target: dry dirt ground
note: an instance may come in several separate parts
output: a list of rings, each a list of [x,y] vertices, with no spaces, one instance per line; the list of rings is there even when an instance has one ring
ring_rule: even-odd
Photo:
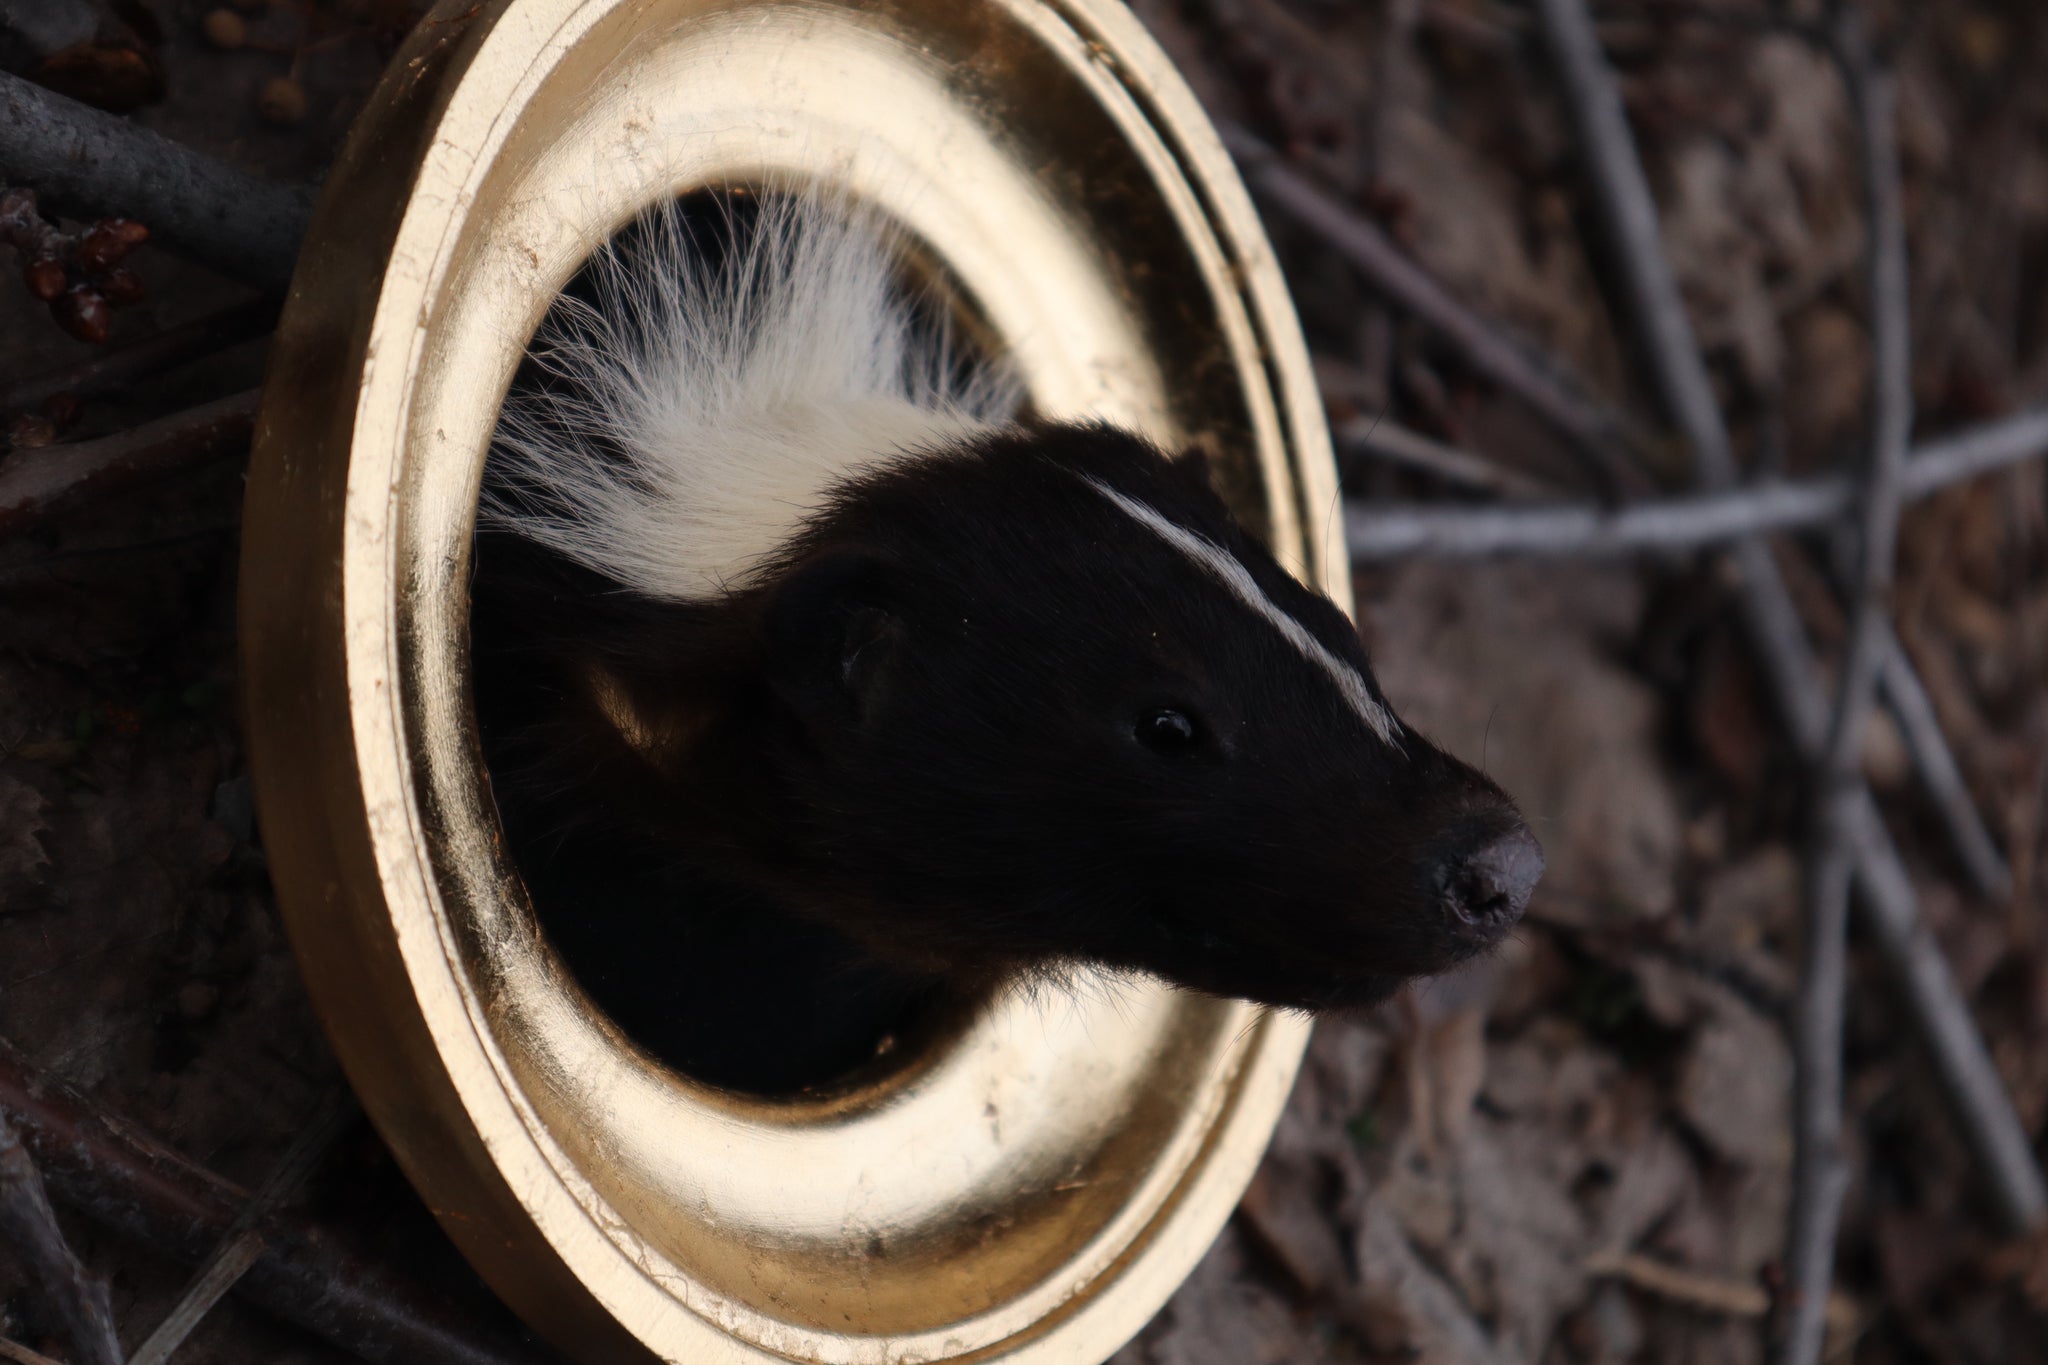
[[[1516,792],[1549,851],[1550,869],[1525,927],[1500,955],[1375,1013],[1322,1026],[1268,1160],[1217,1246],[1119,1365],[1259,1365],[1314,1361],[1741,1362],[1761,1357],[1789,1190],[1787,1009],[1797,968],[1804,787],[1744,643],[1726,575],[1708,557],[1613,566],[1409,564],[1359,575],[1359,616],[1388,693],[1410,719]],[[234,618],[239,474],[230,461],[0,542],[0,1039],[222,1175],[256,1185],[337,1075],[281,934],[252,817],[235,717]],[[1564,113],[1526,7],[1492,0],[1143,0],[1138,9],[1211,109],[1249,128],[1386,230],[1464,299],[1652,427],[1660,420],[1623,338]],[[1738,0],[1597,9],[1663,212],[1662,231],[1748,467],[1799,474],[1838,465],[1863,432],[1868,363],[1858,178],[1842,88],[1827,60]],[[1874,725],[1864,767],[2029,1133],[2048,1119],[2048,876],[2048,482],[2039,463],[1954,488],[1911,509],[1902,530],[1897,623],[2018,884],[2002,902],[1972,895],[1916,792],[1896,732]],[[1919,432],[1936,434],[2048,398],[2048,12],[2025,0],[1875,8],[1897,51]],[[2048,1360],[2048,1249],[2001,1240],[1886,977],[1853,939],[1847,1086],[1851,1170],[1833,1322],[1836,1357],[1881,1363]],[[135,120],[272,177],[316,176],[412,14],[401,0],[243,0],[227,11],[184,0],[127,0],[127,33],[65,76],[72,88],[124,108],[163,78]],[[1571,490],[1587,482],[1555,440],[1426,330],[1388,309],[1328,247],[1277,215],[1271,220],[1336,417],[1375,413]],[[313,1178],[306,1204],[457,1297],[482,1294],[361,1123]],[[260,340],[52,413],[0,412],[18,442],[106,433],[258,382]],[[114,314],[114,344],[208,314],[246,293],[147,247],[130,259],[146,296]],[[168,1307],[188,1268],[67,1219],[83,1257],[112,1280],[115,1315],[131,1343]],[[195,1364],[341,1357],[230,1299],[178,1358]],[[0,384],[86,355],[12,279],[0,280]],[[1830,650],[1844,629],[1814,546],[1787,540],[1779,555],[1811,632]],[[1360,498],[1451,496],[1449,485],[1347,455],[1347,491]],[[50,1325],[0,1253],[0,1334],[46,1344]]]

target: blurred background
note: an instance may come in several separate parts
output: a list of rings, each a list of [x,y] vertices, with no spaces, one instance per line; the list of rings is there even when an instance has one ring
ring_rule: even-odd
[[[1848,1176],[1822,1356],[1872,1362],[2025,1362],[2048,1357],[2048,1257],[2036,1160],[2048,1105],[2048,425],[2028,426],[2048,387],[2048,11],[2027,0],[1773,5],[1747,0],[1594,5],[1588,15],[1635,146],[1597,142],[1583,113],[1591,79],[1560,44],[1562,0],[1138,0],[1136,7],[1239,155],[1295,293],[1339,444],[1361,629],[1396,708],[1519,797],[1551,868],[1508,949],[1371,1014],[1322,1024],[1266,1164],[1216,1247],[1119,1365],[1259,1365],[1319,1361],[1740,1362],[1759,1359],[1798,1297],[1784,1253],[1794,1192],[1793,1094],[1810,870],[1847,847],[1891,933],[1854,918],[1847,941],[1840,1140]],[[313,1153],[282,1207],[460,1314],[488,1359],[546,1359],[474,1282],[363,1121],[331,1118],[340,1081],[278,927],[235,727],[234,610],[241,454],[273,309],[259,292],[111,223],[23,200],[0,163],[0,634],[0,1100],[54,1081],[215,1177],[258,1188],[290,1153]],[[0,0],[0,67],[280,184],[316,180],[419,7],[397,0]],[[1796,733],[1797,692],[1758,633],[1760,572],[1782,584],[1780,623],[1812,645],[1807,703],[1833,708],[1869,576],[1860,548],[1898,499],[1867,498],[1874,451],[1899,448],[1908,389],[1912,464],[1952,456],[1942,475],[1909,476],[1885,610],[1884,687],[1847,760],[1875,800],[1881,828],[1830,845],[1815,742]],[[194,1256],[171,1232],[142,1235],[52,1175],[70,1244],[110,1285],[121,1340],[134,1341],[180,1300]],[[338,1361],[346,1331],[310,1332],[233,1297],[200,1319],[180,1362]],[[1694,498],[1701,433],[1718,425],[1744,481],[1806,498],[1795,525]],[[0,1244],[0,1336],[61,1356],[63,1329]],[[1656,295],[1639,284],[1646,242],[1675,284],[1692,340],[1655,337]],[[1654,230],[1631,237],[1612,204],[1633,175],[1654,195]],[[1688,350],[1712,414],[1679,412]],[[1902,231],[1904,287],[1871,271]],[[1727,553],[1730,529],[1771,529],[1747,559]],[[1669,515],[1623,534],[1638,503]],[[47,452],[90,442],[70,473]]]

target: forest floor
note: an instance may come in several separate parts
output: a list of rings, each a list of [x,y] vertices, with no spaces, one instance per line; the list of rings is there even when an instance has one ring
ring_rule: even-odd
[[[1503,952],[1364,1017],[1322,1024],[1264,1167],[1214,1249],[1118,1365],[1263,1365],[1315,1361],[1745,1362],[1764,1358],[1792,1192],[1790,1019],[1799,986],[1810,773],[1784,733],[1720,557],[1404,563],[1359,568],[1357,611],[1382,684],[1402,715],[1516,793],[1550,860],[1526,924]],[[258,1187],[340,1079],[283,937],[255,830],[234,698],[239,469],[224,460],[0,540],[0,1036],[36,1066],[225,1178]],[[1666,425],[1630,333],[1561,92],[1529,7],[1492,0],[1144,0],[1136,7],[1213,114],[1250,133],[1422,264],[1462,302],[1644,431]],[[1661,234],[1745,471],[1798,478],[1846,467],[1866,439],[1872,369],[1862,176],[1843,80],[1806,35],[1737,0],[1596,8],[1661,213]],[[1877,712],[1860,757],[1914,891],[2038,1156],[2048,1108],[2048,479],[2048,475],[2039,461],[1949,487],[1908,507],[1900,529],[1894,624],[2010,872],[2009,891],[1987,895],[1957,861],[1896,724]],[[1937,436],[2048,401],[2048,11],[2025,0],[1875,8],[1872,28],[1895,43],[1917,437]],[[1844,1140],[1851,1175],[1829,1316],[1832,1359],[1993,1365],[2048,1360],[2048,1238],[2007,1239],[1881,955],[1859,928],[1850,937]],[[134,121],[279,181],[316,178],[414,13],[400,0],[123,1],[124,32],[99,38],[51,81],[125,111],[162,76]],[[1607,492],[1544,422],[1426,323],[1393,306],[1326,238],[1268,208],[1340,439],[1347,495],[1367,505],[1470,497],[1458,480],[1385,461],[1357,432],[1377,420],[1480,455],[1523,485],[1583,499]],[[300,1206],[463,1305],[485,1329],[515,1334],[359,1120],[307,1182]],[[15,451],[117,431],[260,383],[261,336],[81,399],[0,411]],[[111,1285],[122,1341],[134,1341],[177,1300],[191,1266],[65,1215],[74,1247]],[[114,347],[214,314],[254,294],[148,246],[128,258],[144,297],[112,313]],[[199,1365],[344,1357],[230,1298],[177,1358]],[[12,279],[0,282],[0,388],[93,355]],[[1831,659],[1849,635],[1823,537],[1780,537],[1773,550],[1806,630]],[[0,1335],[48,1345],[53,1326],[0,1252]],[[1689,481],[1682,444],[1658,435],[1640,443],[1644,486],[1676,491]]]

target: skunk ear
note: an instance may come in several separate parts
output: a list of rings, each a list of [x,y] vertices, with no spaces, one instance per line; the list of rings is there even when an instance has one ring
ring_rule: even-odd
[[[764,616],[764,632],[770,684],[787,703],[813,725],[857,721],[870,712],[887,683],[908,633],[899,605],[898,576],[889,562],[872,551],[855,549],[831,551],[798,565],[776,585]]]

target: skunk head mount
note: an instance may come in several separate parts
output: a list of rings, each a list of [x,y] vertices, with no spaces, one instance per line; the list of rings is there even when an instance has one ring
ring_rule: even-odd
[[[860,212],[810,195],[725,200],[710,222],[667,211],[603,256],[534,346],[527,382],[508,406],[487,486],[477,599],[515,643],[497,653],[538,678],[493,763],[502,804],[528,802],[557,837],[593,820],[619,827],[848,940],[891,969],[982,982],[1084,963],[1148,972],[1202,992],[1309,1010],[1363,1005],[1493,946],[1523,912],[1544,860],[1508,796],[1393,715],[1345,614],[1286,573],[1212,493],[1204,464],[1110,425],[1032,420],[995,367],[965,362],[931,312],[905,300],[888,235]]]

